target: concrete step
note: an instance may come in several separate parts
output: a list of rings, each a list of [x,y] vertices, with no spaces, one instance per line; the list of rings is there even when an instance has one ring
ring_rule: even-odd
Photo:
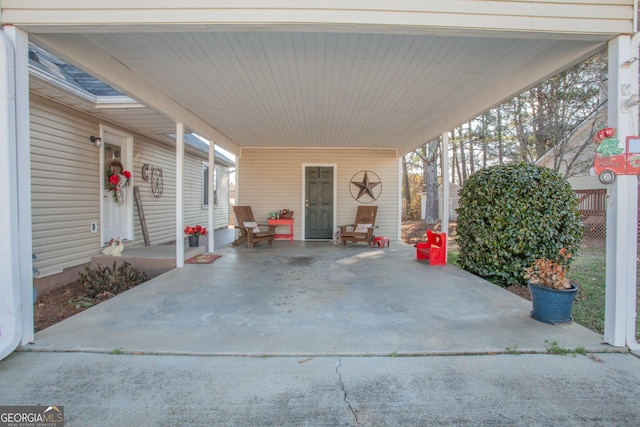
[[[137,269],[146,273],[149,278],[158,276],[176,267],[175,245],[156,245],[156,246],[125,248],[121,256],[113,256],[101,254],[93,256],[90,263],[90,268],[94,268],[99,265],[103,266],[112,266],[115,261],[118,266],[125,262],[132,265]],[[185,260],[205,252],[206,247],[203,244],[198,247],[192,248],[185,245]]]

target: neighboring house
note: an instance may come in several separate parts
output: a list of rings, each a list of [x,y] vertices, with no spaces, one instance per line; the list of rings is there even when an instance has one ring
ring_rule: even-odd
[[[457,220],[457,211],[459,204],[459,193],[461,186],[450,182],[449,187],[449,195],[448,199],[449,203],[448,210],[449,208],[449,219],[453,221]],[[441,183],[438,187],[438,203],[439,219],[442,220],[442,208],[444,201],[444,189]],[[420,211],[422,220],[424,220],[428,192],[420,192],[421,202],[421,207]]]
[[[31,146],[32,212],[34,267],[37,274],[36,287],[43,291],[77,278],[77,274],[112,237],[124,237],[126,248],[144,245],[141,223],[134,197],[134,188],[138,188],[150,243],[156,245],[175,241],[176,177],[174,135],[144,135],[129,130],[116,121],[109,121],[96,117],[91,110],[109,109],[119,114],[146,109],[94,78],[54,57],[36,46],[30,47],[31,90],[30,94]],[[184,224],[207,224],[208,209],[213,205],[215,228],[227,227],[229,223],[229,170],[235,162],[216,152],[214,202],[207,200],[208,144],[193,134],[186,134],[186,143],[184,185]],[[119,160],[132,175],[123,205],[115,203],[110,192],[105,189],[105,172],[113,159]],[[101,137],[99,147],[90,140],[90,136]]]
[[[541,158],[536,161],[536,164],[555,169],[555,164],[559,164],[557,170],[559,174],[566,177],[574,190],[583,190],[604,189],[607,187],[599,181],[598,177],[590,173],[597,147],[592,138],[596,131],[607,122],[607,103],[605,102],[581,124],[576,129],[569,137],[566,143],[561,143],[547,151]],[[567,174],[567,164],[572,163],[571,171]],[[561,149],[563,151],[562,155],[558,154]]]
[[[578,198],[585,233],[585,237],[600,239],[604,239],[606,235],[606,211],[608,192],[612,186],[601,183],[598,177],[591,171],[593,164],[597,146],[593,141],[594,134],[607,123],[607,101],[601,107],[586,119],[570,136],[566,144],[559,144],[551,149],[538,160],[536,164],[555,169],[553,164],[559,164],[558,172],[567,178]],[[564,152],[563,160],[557,160],[557,153],[561,148]],[[567,173],[567,166],[569,162],[573,163],[573,172]]]
[[[456,222],[457,218],[457,210],[459,206],[459,192],[461,188],[458,184],[450,183],[449,186],[449,206],[448,210],[450,219]],[[442,183],[438,187],[438,196],[439,206],[441,207],[443,203],[444,197],[444,189]],[[441,217],[442,209],[439,209]]]

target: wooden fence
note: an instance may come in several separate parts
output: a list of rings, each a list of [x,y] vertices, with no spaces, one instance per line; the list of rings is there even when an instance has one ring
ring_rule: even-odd
[[[606,189],[595,189],[591,190],[574,190],[578,200],[578,206],[582,216],[582,221],[584,229],[584,237],[589,238],[604,239],[606,235],[606,214],[607,194]]]
[[[582,220],[584,228],[584,238],[605,239],[606,235],[606,214],[607,194],[606,189],[596,189],[594,190],[574,190],[579,202],[579,209],[582,215]],[[640,186],[638,195],[640,200]],[[640,217],[640,208],[639,210],[639,219]],[[640,239],[640,231],[639,236]]]

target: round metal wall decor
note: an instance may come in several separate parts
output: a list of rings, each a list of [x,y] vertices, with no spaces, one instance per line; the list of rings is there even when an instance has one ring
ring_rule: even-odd
[[[374,172],[370,170],[361,170],[353,175],[350,181],[350,191],[353,198],[362,203],[370,203],[378,199],[382,191],[382,183],[378,175]]]
[[[163,193],[163,172],[162,168],[153,167],[151,173],[151,187],[152,193],[155,198],[160,198]]]

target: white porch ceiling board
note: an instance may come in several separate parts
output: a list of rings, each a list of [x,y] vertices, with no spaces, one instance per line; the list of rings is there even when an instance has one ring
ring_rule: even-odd
[[[550,45],[545,49],[539,46],[540,51],[537,56],[532,48],[530,60],[521,62],[517,67],[510,67],[506,74],[503,70],[493,78],[488,80],[488,84],[484,85],[473,84],[472,90],[459,94],[455,94],[456,99],[452,105],[442,111],[441,115],[422,122],[424,126],[421,130],[416,129],[415,135],[423,134],[437,136],[471,119],[484,111],[497,105],[504,100],[509,99],[516,94],[533,86],[538,82],[547,79],[559,69],[578,63],[604,47],[599,43],[581,43],[576,45],[558,42]],[[401,153],[411,151],[424,140],[407,138],[396,144]]]
[[[469,119],[467,104],[474,106],[473,114],[478,114],[568,64],[560,62],[554,52],[594,52],[602,42],[530,37],[523,38],[443,36],[407,34],[380,34],[313,32],[216,32],[194,32],[87,34],[81,38],[87,42],[74,57],[78,61],[93,47],[145,81],[241,147],[363,147],[378,148],[401,147],[404,153]],[[127,88],[127,79],[117,79],[120,90],[143,102],[146,94],[135,87]],[[516,76],[529,68],[538,70],[526,82]],[[156,124],[131,121],[146,133]],[[64,37],[65,43],[74,43],[75,37]],[[484,90],[497,85],[501,91]]]
[[[552,40],[504,39],[365,34],[307,33],[215,33],[120,34],[88,36],[93,42],[207,121],[241,146],[285,147],[289,146],[390,147],[397,138],[416,138],[416,130],[426,127],[421,122],[438,115],[462,101],[475,86],[482,85],[501,75],[508,79],[509,69],[515,69],[555,44]]]
[[[115,88],[132,98],[138,100],[149,107],[176,122],[184,123],[189,129],[210,140],[232,153],[239,152],[239,147],[229,138],[220,132],[199,116],[193,113],[188,104],[179,104],[161,88],[171,86],[171,81],[157,81],[152,84],[144,74],[136,73],[119,60],[117,55],[110,55],[89,41],[82,35],[56,34],[48,34],[44,36],[36,34],[30,34],[30,40],[61,58],[78,67]]]

